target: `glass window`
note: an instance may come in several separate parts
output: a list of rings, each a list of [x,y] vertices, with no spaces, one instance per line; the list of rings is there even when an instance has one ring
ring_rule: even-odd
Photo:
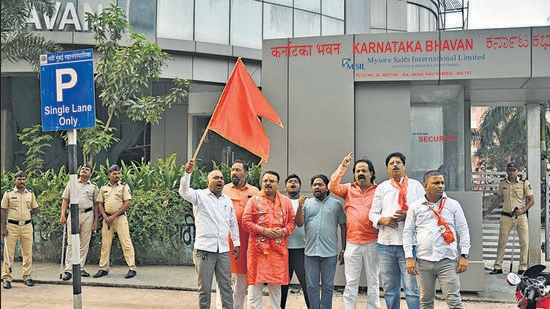
[[[423,9],[421,9],[420,12],[419,17],[420,15],[419,31],[422,32],[434,30],[434,29],[431,28],[430,23],[432,16],[427,10]]]
[[[144,0],[120,0],[119,5],[125,13],[129,22],[132,26],[134,31],[145,34],[146,36],[153,37],[155,36],[156,1]]]
[[[292,12],[292,8],[285,7],[274,5],[268,4],[264,4],[264,11],[263,38],[266,39],[281,38],[285,38],[292,37],[293,33],[292,34],[293,24],[292,19],[293,17]]]
[[[344,1],[342,0],[322,0],[322,14],[325,15],[343,20],[344,18]]]
[[[317,13],[320,13],[321,7],[321,0],[295,0],[294,3],[294,8],[299,9]]]
[[[196,10],[195,17],[196,17],[195,26],[195,40],[198,41],[229,45],[229,1],[211,0],[195,1]]]
[[[157,25],[157,36],[160,38],[166,38],[184,40],[193,40],[193,22],[194,0],[158,0]]]
[[[371,9],[372,7],[371,13],[372,23],[371,27],[373,28],[386,29],[386,1],[384,0],[372,0],[371,3]]]
[[[445,86],[411,86],[411,160],[406,165],[414,170],[406,170],[410,178],[422,179],[425,172],[431,170],[438,170],[445,176],[446,190],[451,191],[459,191],[464,190],[465,186],[464,180],[465,176],[464,166],[465,160],[463,148],[464,144],[464,93],[462,85],[449,85]]]
[[[344,34],[344,23],[342,20],[338,20],[330,17],[322,16],[322,30],[321,35],[325,36],[330,35],[339,35]]]
[[[295,24],[294,29],[294,37],[317,36],[319,36],[321,31],[320,26],[320,15],[299,10],[294,10],[295,19],[294,17]]]
[[[418,14],[419,7],[414,5],[409,4],[407,7],[407,31],[410,32],[418,32],[419,30],[419,19]]]
[[[407,6],[406,2],[398,1],[388,1],[387,8],[387,15],[388,17],[387,22],[387,26],[388,30],[401,31],[405,32],[407,28]]]
[[[264,0],[261,2],[276,4],[292,7],[293,3],[294,0]]]
[[[233,45],[259,49],[262,47],[262,7],[260,2],[253,0],[233,0],[231,3],[231,9],[230,44]]]

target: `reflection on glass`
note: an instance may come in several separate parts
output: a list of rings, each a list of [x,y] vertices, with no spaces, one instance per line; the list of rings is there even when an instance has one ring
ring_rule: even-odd
[[[155,28],[156,6],[156,1],[146,0],[120,0],[119,5],[123,11],[126,15],[128,20],[132,26],[134,31],[138,32],[151,37],[155,36]]]
[[[320,15],[306,12],[298,10],[295,10],[294,15],[295,15],[294,37],[315,36],[320,36]]]
[[[344,22],[341,20],[339,20],[332,18],[324,16],[322,18],[322,26],[321,35],[325,36],[330,35],[339,35],[344,34]]]
[[[158,0],[157,29],[157,36],[160,38],[166,38],[184,40],[193,40],[193,24],[194,0]]]
[[[292,30],[293,26],[292,19],[292,8],[277,6],[265,3],[264,6],[264,26],[263,24],[264,39],[282,38],[293,37]]]
[[[255,0],[231,0],[231,9],[230,44],[233,45],[259,49],[261,49],[262,39],[262,7],[261,3]]]
[[[344,18],[344,1],[342,0],[322,0],[322,14],[328,16],[339,19],[343,20]]]
[[[411,155],[407,163],[407,173],[411,178],[422,179],[425,172],[431,170],[438,170],[444,175],[446,182],[446,191],[463,191],[465,186],[464,155],[463,147],[464,143],[464,91],[462,85],[447,85],[445,86],[417,86],[411,87]]]
[[[195,40],[198,41],[229,45],[229,1],[209,0],[195,1]]]
[[[308,11],[316,13],[320,13],[321,5],[321,1],[319,0],[311,0],[307,1],[295,1],[293,6],[297,9]]]

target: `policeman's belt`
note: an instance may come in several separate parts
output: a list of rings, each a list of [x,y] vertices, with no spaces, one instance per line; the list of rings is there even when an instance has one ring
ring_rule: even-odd
[[[8,219],[8,223],[14,224],[16,225],[20,225],[20,226],[28,224],[32,222],[32,220],[20,221]]]
[[[82,209],[83,210],[79,209],[80,214],[81,213],[85,213],[89,212],[93,210],[93,207],[88,207],[90,208]]]
[[[517,217],[514,212],[509,213],[507,212],[503,212],[502,210],[501,214],[502,216],[513,217]]]
[[[109,216],[111,216],[115,213],[107,213],[106,211],[106,214]],[[119,215],[126,215],[126,212],[123,213]]]

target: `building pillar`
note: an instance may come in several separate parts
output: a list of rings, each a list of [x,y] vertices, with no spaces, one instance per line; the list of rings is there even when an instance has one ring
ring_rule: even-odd
[[[534,194],[535,204],[529,209],[529,265],[541,264],[541,182],[542,172],[541,168],[540,121],[540,115],[541,109],[539,103],[526,103],[526,109],[527,157],[527,167],[529,180]]]

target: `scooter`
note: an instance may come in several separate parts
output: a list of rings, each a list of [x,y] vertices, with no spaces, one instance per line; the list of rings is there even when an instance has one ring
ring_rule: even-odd
[[[538,265],[534,265],[529,268],[521,275],[511,272],[506,277],[506,282],[511,286],[517,286],[516,289],[515,295],[518,308],[525,309],[550,309],[550,288],[546,287],[550,284],[550,275],[541,273],[547,267],[539,264]]]

